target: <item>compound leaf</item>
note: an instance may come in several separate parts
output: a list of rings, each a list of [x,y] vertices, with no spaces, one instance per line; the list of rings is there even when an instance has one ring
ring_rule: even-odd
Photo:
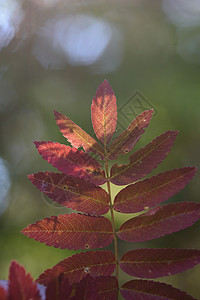
[[[105,184],[106,180],[105,177],[105,173],[102,169],[101,165],[93,158],[83,151],[62,144],[49,141],[47,142],[43,141],[41,142],[34,142],[35,145],[40,155],[51,164],[59,170],[59,171],[68,175],[72,175],[86,180],[92,182],[97,185]]]
[[[113,234],[112,225],[109,219],[105,218],[106,217],[91,216],[80,214],[72,213],[68,215],[67,214],[55,216],[38,221],[28,226],[22,230],[22,233],[29,237],[46,244],[48,246],[53,246],[56,248],[66,249],[66,248],[75,250],[80,249],[92,249],[105,247],[111,243],[113,238]]]
[[[96,142],[93,138],[74,122],[64,115],[58,112],[54,111],[54,114],[58,125],[64,137],[68,139],[68,140],[71,144],[73,146],[76,148],[83,147],[83,148],[87,153],[91,152],[99,154],[101,158],[104,157],[104,151],[100,144]]]
[[[96,280],[98,279],[95,279],[91,276],[89,274],[81,280],[77,286],[76,292],[75,296],[70,299],[75,300],[81,300],[79,299],[86,300],[90,300],[99,299],[98,297],[98,293],[96,285]]]
[[[8,300],[7,296],[7,292],[1,285],[0,287],[0,300]]]
[[[185,187],[186,184],[192,179],[195,174],[197,170],[195,167],[186,167],[184,168],[176,169],[165,172],[144,180],[128,186],[120,191],[115,198],[114,203],[114,210],[124,213],[134,213],[145,210],[157,205],[166,200]]]
[[[127,300],[162,300],[167,299],[174,300],[178,300],[182,299],[187,300],[195,300],[193,297],[178,289],[170,285],[163,283],[151,281],[143,280],[132,280],[128,282],[127,282],[121,287],[120,291],[123,297]]]
[[[134,146],[139,140],[141,136],[144,132],[144,128],[148,126],[151,119],[153,113],[153,109],[147,111],[145,111],[136,117],[126,130],[113,141],[110,146],[108,152],[108,157],[111,159],[115,159],[121,154],[127,153],[132,150]]]
[[[118,232],[119,238],[126,241],[135,242],[140,242],[149,240],[157,238],[180,230],[190,226],[194,224],[200,217],[200,204],[193,202],[182,202],[178,203],[174,203],[166,205],[152,209],[147,212],[129,220],[122,224]]]
[[[112,251],[104,250],[99,251],[90,251],[79,253],[67,258],[60,262],[51,269],[46,270],[41,274],[37,280],[37,282],[46,286],[52,279],[60,274],[64,274],[65,277],[68,278],[70,285],[77,283],[82,279],[89,273],[92,277],[103,276],[110,276],[114,272],[115,266],[115,257]]]
[[[115,276],[102,276],[96,278],[96,285],[99,296],[99,299],[104,300],[117,300],[118,298],[118,282]]]
[[[120,266],[123,271],[128,274],[135,277],[148,278],[155,278],[159,277],[172,275],[186,270],[195,266],[200,263],[200,250],[170,249],[137,249],[128,252],[124,254],[120,261]]]
[[[9,275],[8,299],[12,299],[17,300],[26,299],[41,300],[40,294],[37,288],[36,283],[34,283],[32,278],[30,274],[26,274],[25,271],[24,267],[20,266],[17,262],[13,261],[10,266]]]
[[[107,213],[109,209],[109,196],[107,192],[103,189],[95,185],[77,177],[69,176],[65,174],[56,173],[52,172],[41,172],[33,174],[27,176],[35,186],[46,195],[53,200],[58,203],[69,208],[79,211],[92,214],[99,215]]]
[[[156,168],[158,164],[162,162],[166,157],[171,148],[178,133],[178,131],[168,131],[156,138],[150,143],[136,152],[131,156],[130,155],[130,160],[129,164],[125,165],[120,165],[114,164],[111,169],[111,174],[110,181],[117,185],[125,185],[136,181],[147,175],[149,173],[155,168]]]
[[[112,89],[107,80],[104,80],[99,87],[96,92],[96,94],[94,98],[93,99],[91,107],[91,114],[92,122],[95,133],[97,137],[103,144],[105,148],[111,139],[114,133],[116,128],[117,118],[117,111],[116,98],[114,93]]]

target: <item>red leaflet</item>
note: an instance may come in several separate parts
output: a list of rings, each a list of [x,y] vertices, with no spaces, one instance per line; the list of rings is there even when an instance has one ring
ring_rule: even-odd
[[[46,290],[46,299],[44,300],[69,300],[72,290],[72,286],[69,285],[68,280],[66,277],[65,279],[62,273],[61,275],[55,278],[51,281],[48,284]]]
[[[49,246],[53,246],[56,248],[66,249],[66,248],[75,250],[80,249],[92,249],[105,247],[111,243],[113,239],[112,225],[109,219],[103,217],[91,216],[73,213],[69,215],[65,214],[46,218],[28,226],[22,230],[22,233],[29,237],[41,242]]]
[[[148,211],[148,212],[127,221],[121,226],[118,232],[119,238],[126,241],[137,242],[145,241],[157,238],[180,230],[190,226],[194,224],[200,217],[200,204],[193,202],[182,202],[180,203],[174,203],[155,208]]]
[[[76,293],[74,297],[70,299],[75,300],[79,300],[83,299],[84,300],[98,300],[99,298],[96,285],[96,279],[95,279],[91,276],[89,274],[81,280],[77,287]]]
[[[107,80],[104,80],[99,87],[96,92],[96,94],[94,98],[93,99],[91,107],[91,115],[93,127],[96,135],[98,139],[102,142],[105,147],[108,144],[112,137],[114,133],[116,128],[117,118],[117,111],[116,98],[112,89],[109,84]]]
[[[120,266],[122,270],[126,273],[135,277],[148,278],[153,278],[172,275],[186,270],[195,266],[200,263],[200,251],[198,250],[171,249],[139,249],[133,250],[128,252],[124,254],[120,261]]]
[[[69,279],[69,284],[77,283],[88,274],[94,277],[99,276],[110,276],[114,272],[115,266],[115,257],[112,251],[103,250],[101,251],[91,251],[79,253],[67,258],[60,262],[51,269],[46,270],[45,272],[41,274],[37,280],[37,282],[46,286],[54,277],[58,275],[63,273],[65,277]]]
[[[54,113],[56,120],[61,132],[62,132],[64,137],[68,139],[68,140],[71,144],[73,146],[76,148],[83,147],[84,150],[88,153],[88,152],[92,152],[97,153],[102,157],[104,156],[104,152],[103,149],[100,144],[97,143],[94,139],[75,123],[69,119],[69,118],[62,114],[58,112],[54,111]]]
[[[25,273],[25,269],[14,261],[11,264],[9,274],[9,284],[8,295],[8,299],[19,300],[25,299],[26,300],[31,299],[36,300],[40,300],[41,298],[38,290],[36,285],[30,275]]]
[[[56,202],[62,205],[75,210],[97,215],[101,215],[107,213],[109,209],[109,196],[107,192],[101,188],[97,186],[82,179],[64,174],[57,173],[51,172],[42,172],[34,174],[27,176],[36,187],[50,198]]]
[[[184,292],[167,284],[158,282],[143,280],[132,280],[128,282],[127,282],[121,287],[120,291],[123,297],[127,300],[162,300],[166,299],[177,300],[177,299],[182,300],[195,300],[194,298],[188,295]]]
[[[0,285],[0,300],[7,300],[7,294],[6,290],[2,287]]]
[[[42,156],[46,160],[60,171],[68,175],[72,175],[92,182],[97,185],[104,184],[106,181],[105,176],[105,172],[101,169],[101,165],[94,159],[86,153],[84,151],[78,150],[62,144],[51,142],[50,141],[46,142],[42,141],[43,142],[34,142],[38,151]]]
[[[118,299],[118,282],[115,276],[102,276],[96,278],[96,285],[100,300],[114,300]]]
[[[115,159],[119,156],[118,155],[127,153],[132,150],[134,146],[139,140],[141,136],[144,132],[144,128],[148,126],[151,119],[153,113],[153,109],[150,110],[146,111],[145,111],[138,115],[124,132],[113,141],[109,148],[108,155],[110,160],[111,159]]]
[[[178,133],[178,131],[167,131],[167,132],[156,138],[150,143],[133,154],[130,158],[130,164],[118,166],[117,163],[113,165],[111,169],[111,174],[110,181],[117,185],[125,185],[136,181],[147,175],[149,173],[155,168],[156,168],[158,164],[162,162],[162,161],[167,155],[171,148]]]
[[[184,168],[176,169],[165,172],[152,177],[147,179],[143,181],[138,182],[127,187],[120,191],[115,198],[114,203],[114,210],[124,213],[135,213],[152,207],[157,205],[166,200],[185,187],[185,186],[193,177],[197,171],[195,167],[186,167]]]

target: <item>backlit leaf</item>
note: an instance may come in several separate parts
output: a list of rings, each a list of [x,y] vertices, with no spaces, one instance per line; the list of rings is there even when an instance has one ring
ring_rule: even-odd
[[[2,287],[0,285],[0,300],[7,300],[7,294],[6,290]]]
[[[89,274],[81,280],[77,286],[77,288],[76,293],[74,297],[72,297],[72,300],[92,300],[96,299],[98,300],[98,294],[96,284],[96,277],[95,279],[91,276]]]
[[[10,266],[9,275],[8,299],[19,300],[25,299],[26,300],[30,299],[35,300],[40,300],[41,298],[39,292],[37,288],[36,283],[34,283],[32,278],[30,274],[26,274],[25,271],[24,267],[20,266],[17,262],[13,261]]]
[[[146,111],[145,111],[136,117],[126,130],[114,140],[111,144],[109,148],[108,155],[110,159],[115,159],[119,156],[118,155],[127,153],[132,150],[134,146],[139,140],[141,136],[144,132],[144,128],[148,126],[151,119],[153,113],[153,109],[150,110]]]
[[[186,270],[195,266],[200,263],[200,250],[172,249],[137,249],[128,252],[124,254],[120,261],[120,266],[123,271],[128,274],[135,277],[148,278],[153,278],[172,275]]]
[[[118,232],[118,236],[123,240],[133,242],[140,242],[149,240],[157,238],[180,230],[190,226],[194,224],[200,217],[200,204],[195,202],[181,202],[179,203],[174,203],[155,208],[150,210],[146,213],[140,215],[125,222],[120,228]]]
[[[115,276],[102,276],[96,278],[96,285],[100,300],[117,300],[118,298],[118,282]]]
[[[28,176],[32,183],[41,191],[50,198],[56,202],[62,205],[75,210],[98,215],[105,214],[109,209],[109,196],[107,192],[103,189],[95,185],[77,177],[69,176],[65,174],[56,173],[52,172],[39,172]]]
[[[158,164],[162,162],[166,157],[171,148],[178,133],[178,131],[167,131],[167,132],[156,138],[150,143],[136,152],[131,156],[130,155],[130,160],[129,164],[125,165],[120,165],[114,164],[111,169],[111,174],[110,181],[117,185],[125,185],[136,181],[147,175],[149,173],[155,168],[156,168]]]
[[[54,114],[58,125],[64,137],[68,139],[68,140],[71,144],[73,146],[76,148],[83,147],[84,151],[88,153],[90,152],[97,153],[102,157],[104,157],[104,153],[103,149],[100,144],[96,141],[87,133],[80,127],[66,116],[58,112],[54,111]]]
[[[98,251],[90,251],[79,253],[67,258],[60,262],[51,269],[46,270],[45,272],[41,274],[37,280],[37,282],[46,286],[55,276],[59,276],[59,274],[64,274],[65,277],[68,278],[70,284],[77,283],[88,274],[94,277],[99,276],[110,276],[114,272],[115,266],[115,257],[112,251],[104,250]]]
[[[163,283],[151,281],[143,280],[132,280],[128,282],[127,282],[121,287],[120,291],[123,297],[127,300],[162,300],[166,299],[170,300],[195,300],[193,297],[178,289],[170,285]]]
[[[91,115],[93,127],[96,135],[98,139],[102,142],[105,147],[108,144],[112,137],[114,133],[116,128],[117,118],[117,111],[116,98],[114,93],[112,89],[107,80],[104,80],[99,87],[96,92],[96,94],[94,98],[93,99],[91,107]]]
[[[103,172],[101,165],[93,158],[83,151],[61,144],[49,141],[47,142],[41,141],[43,142],[34,142],[36,147],[43,158],[59,170],[59,171],[68,175],[72,175],[92,182],[97,185],[104,184],[106,182],[104,170]]]
[[[38,221],[30,225],[23,229],[22,233],[29,237],[41,242],[49,246],[53,246],[56,248],[66,249],[66,248],[75,250],[80,249],[91,249],[100,248],[104,247],[108,245],[112,242],[113,236],[112,226],[110,220],[104,217],[91,216],[73,213],[69,215],[67,214],[55,216]]]
[[[120,191],[115,198],[114,203],[114,210],[124,213],[135,213],[152,207],[157,205],[166,200],[185,187],[186,184],[192,179],[196,172],[196,168],[192,167],[186,167],[184,168],[176,169],[165,172],[152,177],[147,179],[128,186]]]
[[[46,299],[44,300],[69,300],[72,290],[72,286],[70,286],[67,278],[64,278],[63,274],[61,274],[61,275],[55,278],[51,281],[48,284],[46,290]]]

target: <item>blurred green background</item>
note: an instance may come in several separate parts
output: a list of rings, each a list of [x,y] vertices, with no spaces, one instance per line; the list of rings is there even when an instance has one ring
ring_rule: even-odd
[[[137,150],[165,131],[178,129],[180,131],[173,150],[166,159],[152,174],[183,166],[199,165],[200,138],[200,1],[174,0],[92,1],[36,0],[22,1],[16,0],[0,1],[0,133],[1,137],[0,156],[0,279],[7,279],[9,264],[14,259],[23,265],[35,278],[44,270],[76,252],[46,246],[23,236],[20,232],[26,225],[44,217],[65,213],[66,210],[53,203],[41,194],[28,180],[26,175],[35,172],[54,169],[40,157],[34,146],[33,141],[38,140],[66,142],[56,125],[52,112],[53,108],[65,114],[88,132],[93,135],[90,117],[90,109],[91,101],[99,84],[106,78],[110,83],[116,94],[119,108],[119,122],[116,135],[125,127],[129,125],[129,121],[144,110],[155,107],[155,114],[147,131],[135,148]],[[200,248],[199,222],[192,227],[168,236],[144,243],[119,243],[120,255],[130,249],[144,247],[159,247]],[[200,299],[200,266],[162,280],[186,291],[195,297]],[[199,201],[199,176],[198,172],[193,181],[182,191],[167,201]],[[118,225],[131,215],[123,217],[117,214]],[[113,194],[119,190],[113,187]],[[126,162],[128,158],[122,158],[122,162]],[[122,273],[122,281],[127,280]]]

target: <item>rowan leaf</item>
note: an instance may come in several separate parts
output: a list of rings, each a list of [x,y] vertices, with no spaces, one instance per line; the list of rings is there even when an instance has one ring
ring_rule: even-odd
[[[46,296],[45,300],[69,300],[72,290],[72,286],[69,285],[68,279],[63,277],[63,274],[60,274],[60,276],[56,277],[51,281],[48,284],[46,290]]]
[[[32,278],[30,274],[26,274],[25,271],[24,267],[20,266],[17,262],[13,261],[10,266],[9,275],[8,299],[20,300],[24,299],[26,300],[30,299],[35,300],[41,300],[41,299],[36,283],[34,283]]]
[[[54,246],[55,248],[68,249],[92,249],[105,247],[111,243],[113,239],[113,234],[112,225],[109,219],[102,217],[85,215],[81,214],[71,213],[62,215],[54,216],[40,220],[35,223],[29,225],[21,231],[21,232],[29,237],[46,244],[48,246]]]
[[[96,278],[96,285],[100,300],[117,300],[118,298],[118,282],[115,276],[102,276]]]
[[[127,282],[121,287],[120,291],[123,297],[127,300],[162,300],[166,299],[171,300],[195,300],[193,297],[178,289],[168,284],[153,281],[141,280],[132,280],[128,282]]]
[[[169,276],[186,270],[195,266],[200,263],[200,250],[170,249],[162,249],[139,249],[133,250],[128,252],[123,255],[120,261],[120,266],[123,271],[128,274],[135,277],[146,278],[155,278],[165,276]]]
[[[96,92],[96,94],[94,98],[93,99],[91,107],[91,114],[92,122],[95,133],[97,137],[103,144],[105,148],[111,139],[114,133],[116,128],[117,118],[117,111],[116,98],[114,93],[112,89],[107,80],[104,80],[99,87]]]
[[[97,288],[96,285],[96,277],[95,279],[91,276],[88,274],[87,276],[82,279],[79,283],[77,287],[75,296],[69,299],[76,300],[90,300],[99,299],[98,294]]]
[[[200,204],[195,202],[182,202],[178,203],[174,203],[157,207],[148,211],[148,212],[131,219],[122,224],[118,232],[119,238],[126,241],[135,242],[140,242],[149,240],[157,238],[180,230],[190,226],[194,224],[200,217]]]
[[[109,196],[107,192],[103,189],[95,185],[77,177],[69,176],[65,174],[50,172],[41,172],[29,175],[28,176],[29,180],[41,191],[50,198],[56,202],[66,207],[79,211],[92,214],[99,215],[106,214],[109,210]]]
[[[105,173],[102,169],[102,166],[93,158],[85,152],[72,147],[57,143],[49,141],[47,142],[44,141],[40,142],[34,142],[35,145],[40,155],[51,164],[59,170],[59,171],[68,175],[72,175],[86,180],[92,182],[97,185],[105,184],[106,180],[105,177]]]
[[[113,183],[117,185],[124,185],[129,184],[138,180],[145,176],[153,170],[160,163],[165,159],[173,144],[178,133],[178,131],[168,131],[154,139],[151,143],[147,144],[147,145],[136,152],[129,158],[130,160],[129,164],[125,165],[120,165],[114,164],[111,169],[111,173],[110,180]]]
[[[136,117],[126,130],[113,141],[110,146],[108,151],[108,155],[109,159],[115,159],[119,156],[118,155],[127,153],[131,151],[135,145],[139,140],[141,136],[145,131],[144,128],[148,126],[151,119],[153,113],[153,109],[150,110],[146,111],[145,111]]]
[[[175,194],[180,190],[184,188],[187,183],[192,179],[195,174],[197,170],[195,167],[186,167],[184,168],[176,169],[164,172],[152,177],[128,186],[120,191],[116,196],[114,202],[114,209],[119,212],[126,213],[134,213],[148,209],[159,204]]]
[[[95,140],[87,133],[80,127],[66,116],[54,110],[54,114],[58,125],[64,137],[68,139],[68,140],[71,144],[73,146],[76,148],[83,147],[83,148],[87,153],[91,152],[99,154],[102,159],[104,156],[104,151],[100,144]]]
[[[77,283],[82,279],[89,273],[92,277],[103,276],[110,276],[114,272],[115,266],[115,257],[112,251],[104,250],[98,251],[91,251],[83,252],[79,253],[67,258],[60,262],[52,268],[45,271],[41,274],[37,280],[37,282],[46,286],[53,278],[62,274],[69,280],[70,285]]]

